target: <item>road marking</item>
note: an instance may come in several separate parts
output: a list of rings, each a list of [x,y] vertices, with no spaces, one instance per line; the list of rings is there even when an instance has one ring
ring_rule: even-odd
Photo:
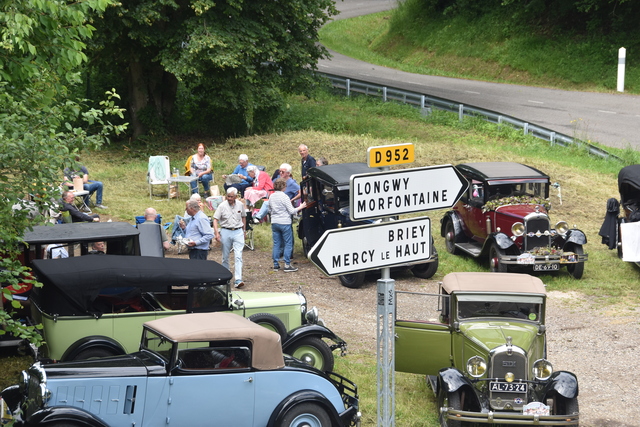
[[[473,94],[480,94],[480,92],[472,91],[465,90],[464,92],[466,93]]]
[[[544,104],[544,102],[540,101],[528,100],[528,102],[538,104]]]
[[[617,114],[617,112],[605,110],[598,110],[599,112],[607,114]]]
[[[371,77],[371,75],[369,74],[363,73],[359,73],[359,74],[364,76]]]

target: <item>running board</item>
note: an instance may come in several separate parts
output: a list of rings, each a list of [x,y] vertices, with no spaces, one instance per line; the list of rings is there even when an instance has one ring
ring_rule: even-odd
[[[476,243],[456,243],[455,246],[461,250],[475,257],[481,256],[480,255],[482,250],[482,246],[480,244]]]

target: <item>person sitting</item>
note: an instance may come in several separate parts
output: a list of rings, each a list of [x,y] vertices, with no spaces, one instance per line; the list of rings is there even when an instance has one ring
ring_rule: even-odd
[[[299,197],[300,187],[291,175],[292,166],[286,163],[283,163],[278,170],[276,179],[280,178],[285,180],[286,186],[283,191],[289,198],[292,202],[292,206],[296,207]],[[267,200],[260,209],[257,215],[253,216],[252,222],[255,224],[259,223],[269,211],[269,201]]]
[[[232,187],[237,189],[241,197],[244,197],[244,190],[252,185],[253,181],[251,177],[250,178],[247,171],[247,167],[251,165],[248,160],[248,156],[245,154],[241,154],[238,159],[238,164],[231,175],[233,175],[241,180],[239,182],[231,183],[224,182],[226,183],[224,184],[225,194],[228,188]],[[224,175],[221,177],[227,180],[228,175]]]
[[[75,196],[73,192],[67,190],[62,193],[62,199],[61,201],[62,207],[61,211],[65,211],[69,212],[73,222],[99,222],[100,218],[98,214],[87,214],[80,211],[73,203]]]
[[[160,224],[155,221],[158,215],[156,210],[150,206],[149,208],[145,209],[144,218],[145,216],[145,221],[137,226],[138,228],[143,227],[158,227],[159,229],[163,249],[167,250],[171,247],[167,236],[164,230]]]
[[[78,170],[73,170],[70,168],[65,168],[63,172],[66,180],[65,185],[69,188],[73,187],[73,178],[81,175],[83,182],[83,188],[73,188],[77,191],[84,190],[89,191],[88,195],[84,196],[84,202],[86,206],[89,206],[91,196],[96,192],[96,200],[95,207],[101,209],[107,209],[108,207],[103,205],[103,184],[102,182],[89,179],[89,173],[87,168],[83,165],[78,165]],[[76,162],[80,162],[80,157],[76,155]]]
[[[211,159],[205,152],[205,147],[203,143],[199,143],[197,149],[197,153],[191,157],[190,168],[190,175],[199,178],[196,180],[190,182],[192,194],[198,193],[198,181],[202,184],[206,196],[210,194],[210,183],[213,179],[213,169]]]
[[[92,254],[99,254],[101,255],[106,254],[106,245],[104,241],[96,241],[91,244],[91,250],[87,253]]]
[[[267,173],[259,170],[257,166],[253,165],[249,165],[247,168],[247,172],[249,176],[253,181],[253,185],[245,190],[245,197],[248,206],[253,206],[259,200],[267,197],[274,188],[273,182]]]

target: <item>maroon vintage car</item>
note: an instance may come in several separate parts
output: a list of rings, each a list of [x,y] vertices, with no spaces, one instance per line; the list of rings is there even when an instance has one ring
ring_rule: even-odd
[[[469,180],[469,190],[444,217],[441,222],[441,234],[445,239],[447,251],[453,254],[465,253],[475,257],[488,257],[491,270],[500,272],[511,271],[541,272],[558,270],[565,265],[570,274],[577,279],[582,277],[587,256],[582,249],[587,242],[585,234],[577,229],[570,229],[567,222],[559,220],[552,229],[548,213],[550,209],[549,194],[550,180],[548,175],[532,167],[513,162],[482,162],[456,165],[456,169]]]

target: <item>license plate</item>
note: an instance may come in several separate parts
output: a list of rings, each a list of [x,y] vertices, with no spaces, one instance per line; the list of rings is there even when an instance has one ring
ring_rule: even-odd
[[[490,392],[508,392],[523,393],[527,393],[528,387],[527,383],[518,383],[496,382],[490,382]]]
[[[559,264],[535,264],[533,267],[533,271],[552,271],[559,270]]]

